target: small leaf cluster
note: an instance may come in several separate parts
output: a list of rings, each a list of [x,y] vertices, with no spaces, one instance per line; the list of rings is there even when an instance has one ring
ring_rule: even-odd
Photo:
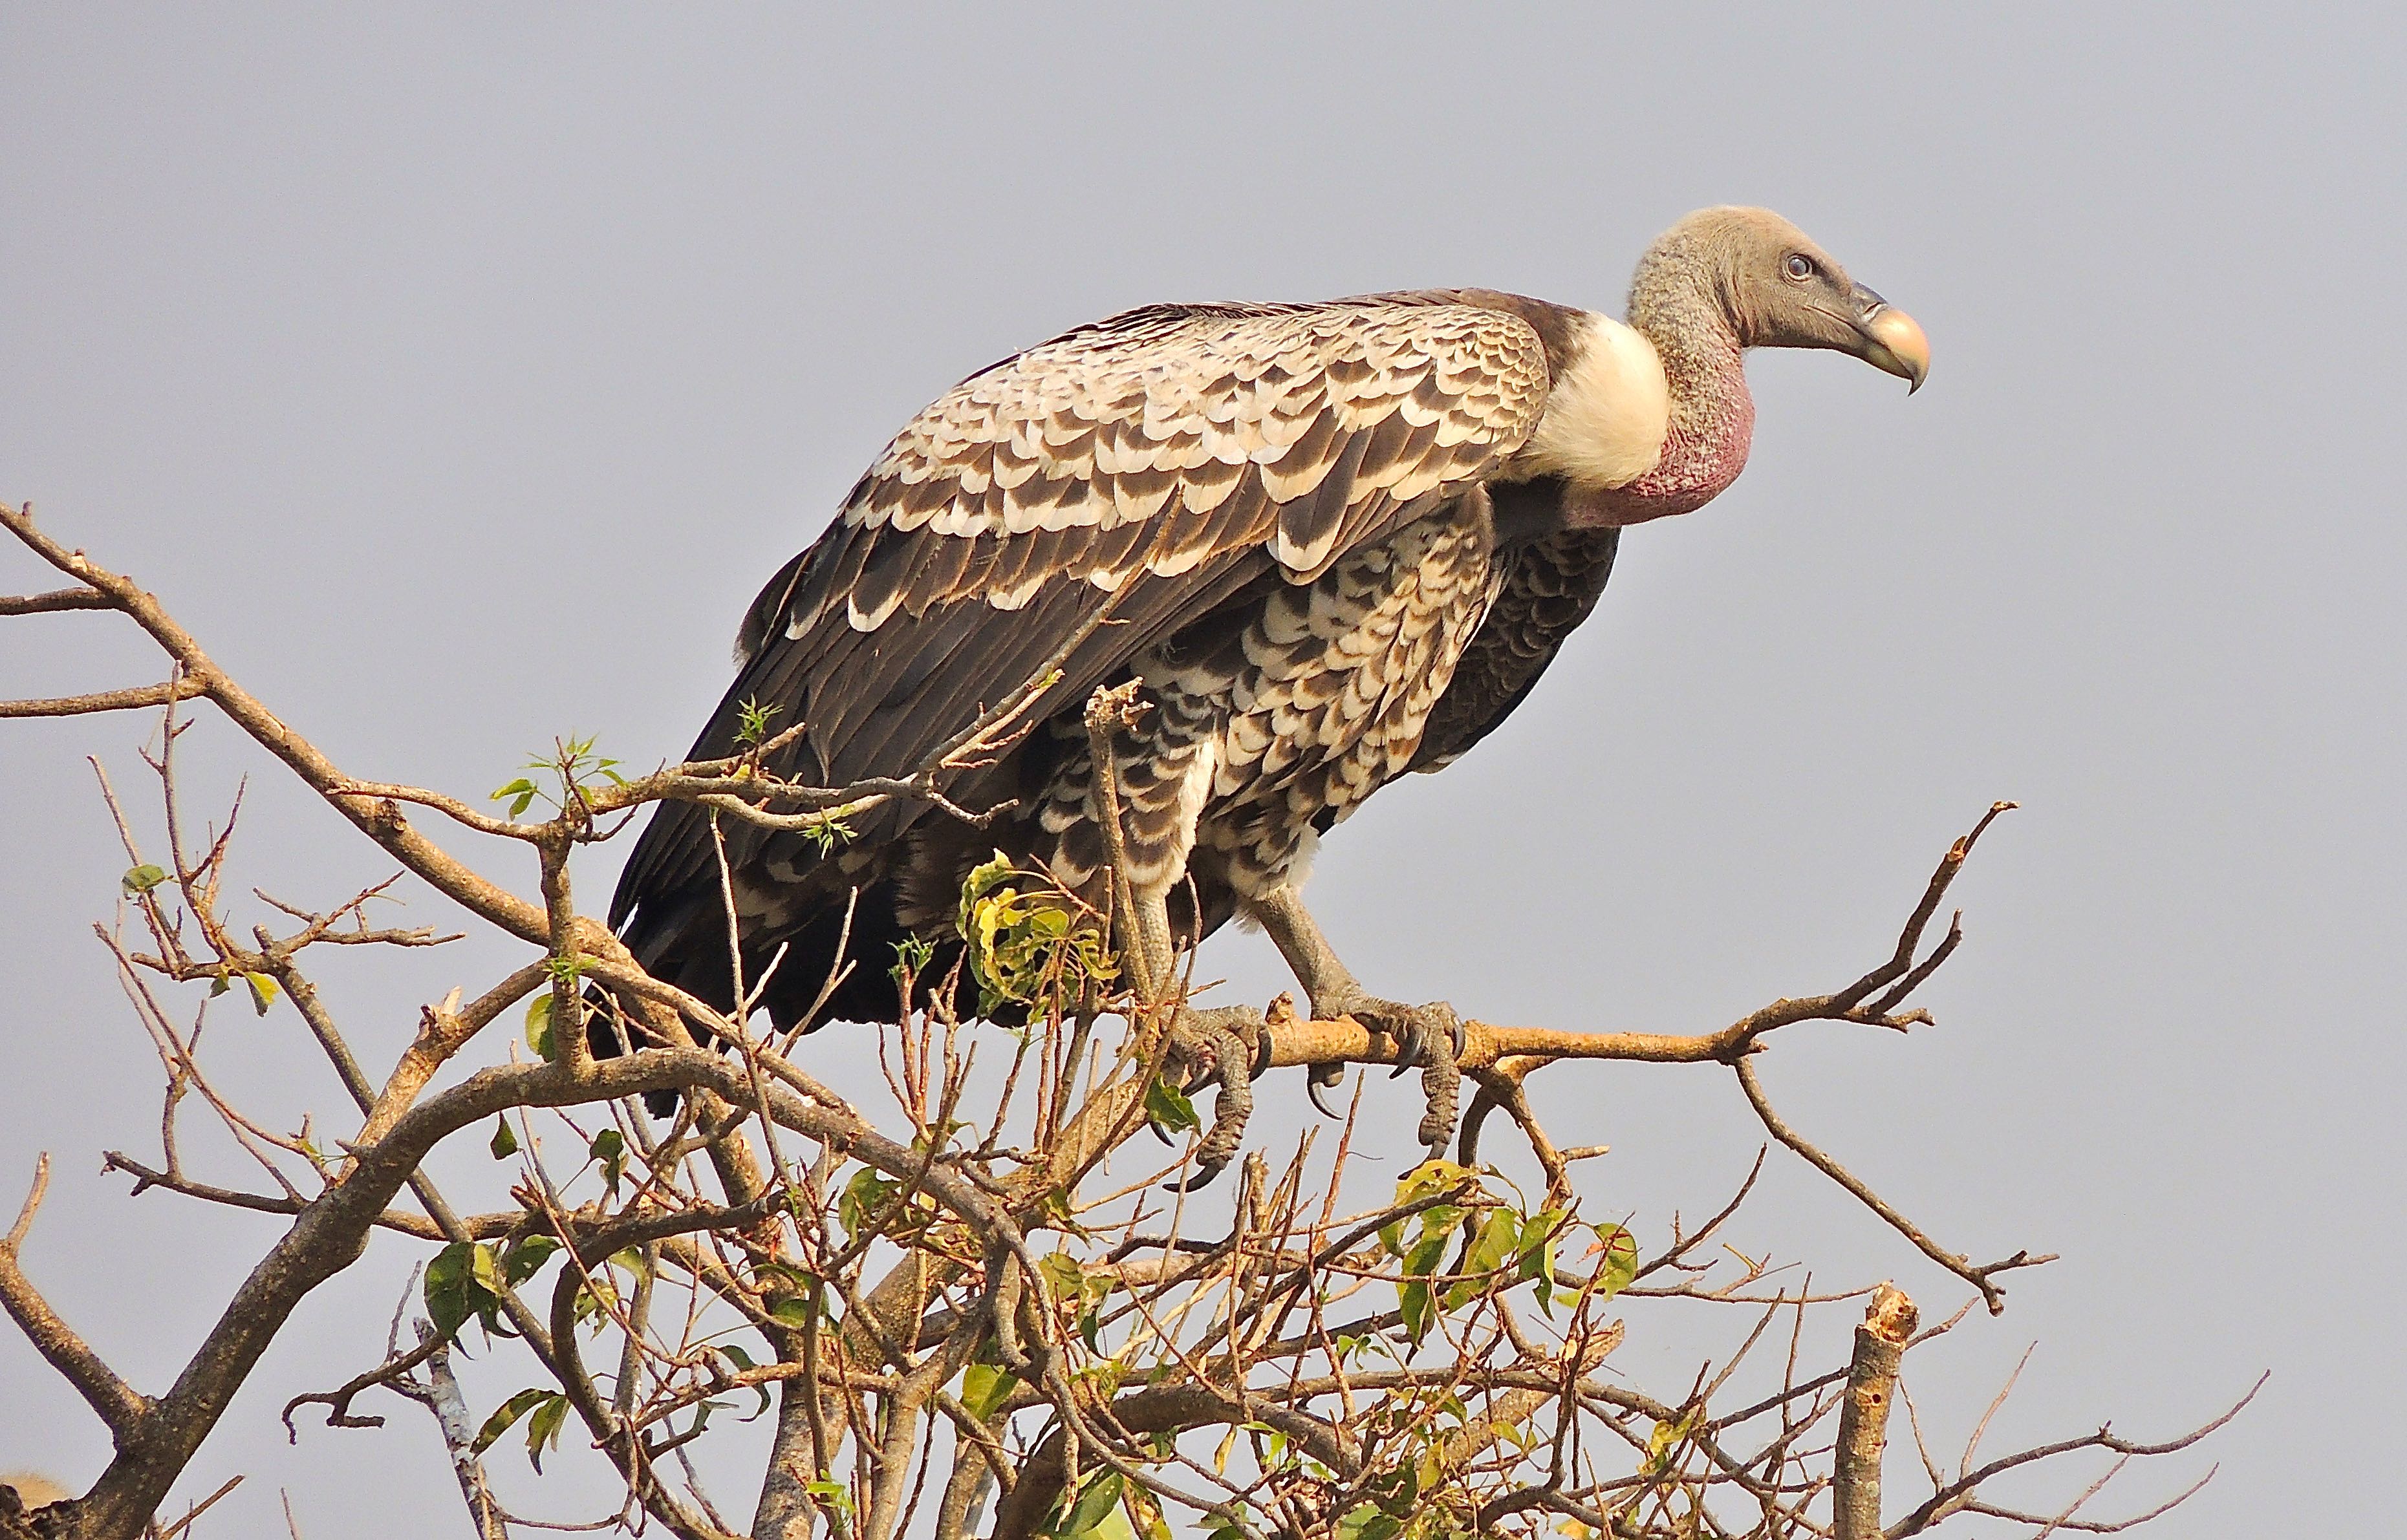
[[[264,1017],[279,995],[278,982],[270,974],[254,971],[237,972],[222,966],[212,979],[209,993],[211,999],[230,992],[235,978],[239,977],[245,983],[256,1014]],[[130,869],[121,876],[121,890],[130,897],[144,897],[169,881],[171,874],[158,865],[146,863]]]
[[[1396,1202],[1399,1208],[1460,1188],[1462,1200],[1438,1203],[1381,1227],[1382,1248],[1400,1262],[1399,1307],[1409,1340],[1418,1346],[1440,1313],[1455,1311],[1490,1290],[1530,1284],[1539,1307],[1550,1315],[1557,1286],[1557,1249],[1574,1223],[1563,1209],[1549,1207],[1530,1211],[1513,1196],[1495,1192],[1480,1173],[1448,1161],[1431,1160],[1410,1171],[1397,1185]],[[1602,1254],[1592,1293],[1602,1302],[1618,1293],[1633,1277],[1637,1256],[1636,1239],[1621,1225],[1588,1227],[1598,1239],[1590,1254]],[[1445,1264],[1446,1252],[1460,1237],[1459,1255],[1450,1266]]]
[[[735,739],[738,745],[746,749],[757,748],[770,737],[771,719],[783,710],[776,703],[764,703],[752,697],[738,703]]]
[[[515,1393],[490,1416],[471,1443],[470,1453],[482,1454],[521,1418],[527,1418],[526,1448],[531,1464],[540,1474],[543,1450],[557,1448],[569,1406],[564,1393],[529,1387]]]
[[[1091,1476],[1061,1510],[1058,1521],[1046,1533],[1055,1540],[1168,1540],[1172,1533],[1155,1499],[1143,1488],[1129,1485],[1120,1471],[1105,1466]]]
[[[1069,1252],[1057,1250],[1038,1259],[1037,1264],[1056,1307],[1070,1318],[1090,1351],[1100,1354],[1101,1305],[1118,1284],[1117,1277],[1105,1271],[1090,1272]]]
[[[529,758],[523,769],[551,777],[557,789],[548,789],[532,777],[520,776],[491,793],[491,800],[509,802],[508,814],[513,820],[522,815],[538,799],[560,811],[578,799],[579,791],[598,778],[623,786],[626,779],[617,771],[621,761],[595,754],[596,737],[561,740],[553,756]]]
[[[555,1237],[538,1235],[520,1237],[499,1248],[486,1242],[454,1242],[445,1246],[428,1264],[423,1275],[423,1296],[428,1317],[444,1338],[452,1339],[468,1319],[476,1319],[489,1336],[515,1336],[503,1318],[504,1293],[533,1279],[562,1247]]]
[[[956,925],[968,945],[967,965],[980,994],[980,1014],[991,1014],[1008,1006],[1066,1008],[1083,994],[1088,984],[1107,984],[1118,976],[1118,965],[1096,926],[1079,923],[1071,899],[1040,874],[1022,871],[999,850],[990,861],[974,869],[965,880]]]

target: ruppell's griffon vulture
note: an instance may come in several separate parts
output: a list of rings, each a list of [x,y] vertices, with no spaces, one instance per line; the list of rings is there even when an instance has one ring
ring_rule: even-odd
[[[1010,752],[944,784],[956,806],[1016,805],[976,828],[919,799],[888,802],[826,851],[805,836],[724,820],[746,977],[787,949],[762,1003],[781,1028],[891,1016],[897,1004],[885,963],[905,937],[950,947],[964,875],[999,850],[1102,904],[1110,873],[1083,706],[1098,686],[1133,683],[1141,709],[1111,740],[1137,939],[1189,946],[1236,914],[1259,919],[1291,966],[1317,1017],[1346,1014],[1400,1040],[1409,1057],[1446,1053],[1453,1013],[1370,996],[1332,954],[1296,894],[1316,840],[1397,774],[1450,763],[1518,706],[1603,589],[1622,527],[1696,509],[1733,482],[1747,458],[1754,412],[1741,360],[1749,347],[1830,348],[1920,385],[1929,365],[1923,332],[1784,219],[1760,208],[1717,207],[1684,218],[1644,254],[1631,287],[1626,319],[1485,289],[1434,290],[1311,304],[1152,305],[1076,329],[970,376],[905,425],[849,493],[834,523],[770,581],[743,619],[736,677],[691,756],[733,753],[743,702],[775,705],[776,728],[805,727],[766,768],[789,779],[830,786],[911,772],[1060,655],[1060,675]],[[722,1009],[731,1005],[731,963],[719,872],[705,809],[661,804],[626,865],[610,919],[652,973]],[[849,953],[867,961],[821,999],[849,909]]]

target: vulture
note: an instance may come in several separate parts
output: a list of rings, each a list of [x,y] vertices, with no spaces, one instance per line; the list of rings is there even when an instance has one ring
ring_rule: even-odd
[[[740,624],[736,678],[692,749],[696,760],[734,755],[767,707],[782,737],[764,770],[823,787],[912,774],[1033,682],[1055,675],[1005,748],[947,775],[943,798],[887,800],[833,841],[722,818],[741,967],[780,1030],[891,1018],[899,1003],[888,965],[900,942],[954,948],[964,878],[1000,854],[1103,908],[1117,842],[1137,941],[1191,947],[1234,916],[1259,923],[1283,953],[1317,1018],[1345,1014],[1394,1038],[1407,1064],[1451,1049],[1452,1011],[1373,996],[1339,961],[1297,897],[1318,839],[1398,774],[1438,770],[1474,746],[1522,702],[1604,588],[1623,527],[1699,508],[1733,482],[1747,459],[1754,415],[1742,359],[1754,346],[1835,349],[1920,387],[1929,364],[1923,332],[1787,220],[1764,209],[1717,206],[1683,218],[1643,254],[1621,318],[1484,289],[1421,290],[1306,304],[1159,304],[1077,328],[969,376],[907,423],[849,492],[833,524],[768,582]],[[707,809],[662,802],[625,865],[609,919],[647,969],[723,1010],[734,1001],[727,897]],[[1135,707],[1097,740],[1082,713],[1099,686],[1132,690]],[[1113,775],[1096,775],[1095,742],[1108,742]],[[861,962],[831,988],[840,952]],[[1118,842],[1098,810],[1118,807]]]

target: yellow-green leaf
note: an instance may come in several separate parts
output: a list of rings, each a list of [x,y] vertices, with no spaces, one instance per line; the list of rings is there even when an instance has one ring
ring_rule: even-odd
[[[1148,1087],[1146,1095],[1146,1109],[1148,1119],[1167,1134],[1177,1134],[1200,1128],[1200,1119],[1189,1097],[1168,1081],[1157,1076]]]
[[[529,1388],[513,1394],[489,1417],[472,1442],[470,1454],[480,1454],[528,1412],[553,1394],[539,1388]]]
[[[1449,1288],[1446,1299],[1446,1307],[1453,1310],[1480,1293],[1488,1286],[1485,1275],[1501,1266],[1513,1253],[1520,1236],[1519,1217],[1501,1207],[1491,1210],[1463,1259],[1460,1270],[1466,1276]]]
[[[961,1399],[962,1406],[972,1418],[981,1422],[990,1420],[1000,1408],[1018,1383],[1015,1377],[997,1365],[973,1363],[964,1373]]]
[[[1600,1303],[1610,1299],[1634,1279],[1639,1260],[1637,1239],[1624,1226],[1596,1226],[1599,1247],[1602,1255],[1596,1271],[1596,1285],[1593,1297]]]
[[[547,1445],[556,1448],[568,1406],[564,1396],[553,1392],[537,1406],[529,1420],[527,1446],[531,1464],[540,1475],[542,1453]]]
[[[1094,1533],[1103,1524],[1107,1515],[1117,1512],[1124,1480],[1118,1469],[1107,1469],[1082,1491],[1067,1517],[1056,1533],[1062,1540],[1075,1540],[1078,1537]]]

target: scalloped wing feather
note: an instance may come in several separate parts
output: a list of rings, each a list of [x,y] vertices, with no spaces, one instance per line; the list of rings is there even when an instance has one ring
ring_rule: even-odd
[[[1545,406],[1549,379],[1545,351],[1530,323],[1497,308],[1389,298],[1311,306],[1152,306],[1072,332],[974,376],[927,408],[899,433],[847,502],[831,542],[878,546],[841,596],[849,626],[873,631],[894,615],[976,597],[1001,610],[1021,607],[1047,582],[1084,579],[1105,592],[1124,582],[1133,552],[1126,541],[1096,539],[1132,522],[1151,526],[1137,566],[1174,578],[1247,545],[1262,545],[1300,581],[1315,576],[1393,506],[1479,475],[1523,445]],[[785,608],[790,636],[810,629],[833,593]],[[951,541],[1000,542],[993,553],[959,554]]]

